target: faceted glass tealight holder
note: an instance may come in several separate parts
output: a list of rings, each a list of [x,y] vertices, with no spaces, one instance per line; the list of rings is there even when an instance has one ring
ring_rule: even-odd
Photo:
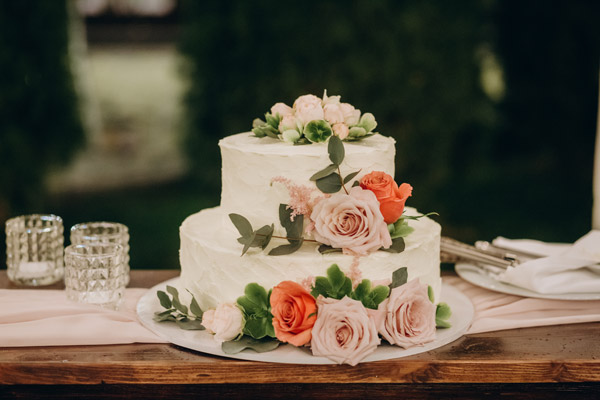
[[[122,246],[118,244],[102,243],[93,244],[73,244],[65,248],[65,286],[68,299],[77,302],[99,305],[106,308],[118,309],[123,300],[125,289],[124,270],[124,251]]]
[[[38,286],[49,285],[61,280],[63,276],[63,259],[64,231],[62,219],[56,215],[48,214],[33,214],[15,217],[6,221],[6,239],[7,273],[9,279],[16,284],[27,286]]]
[[[129,234],[128,227],[122,223],[100,221],[102,222],[92,222],[82,223],[72,226],[70,232],[70,240],[71,244],[86,244],[103,243],[120,244],[123,248],[124,254],[124,272],[125,286],[129,283],[129,276],[130,272],[129,261]]]

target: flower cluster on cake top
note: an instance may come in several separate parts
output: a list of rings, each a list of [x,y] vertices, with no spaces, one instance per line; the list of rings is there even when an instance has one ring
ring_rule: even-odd
[[[285,142],[296,144],[307,144],[327,141],[330,136],[335,135],[345,141],[357,141],[375,134],[374,130],[377,124],[372,113],[361,114],[360,110],[356,109],[351,104],[340,102],[341,96],[327,96],[326,90],[322,98],[309,94],[298,97],[294,102],[292,107],[280,102],[272,106],[270,112],[265,113],[265,120],[254,119],[252,132],[258,137],[270,137],[279,139]]]

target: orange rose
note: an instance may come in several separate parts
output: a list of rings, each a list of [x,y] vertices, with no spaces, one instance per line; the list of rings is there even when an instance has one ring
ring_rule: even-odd
[[[402,215],[407,198],[411,196],[412,192],[412,187],[409,183],[404,183],[398,187],[396,183],[390,175],[380,171],[375,171],[365,176],[361,179],[360,186],[364,189],[371,190],[376,196],[380,204],[380,210],[385,221],[388,224],[396,222]]]
[[[270,298],[271,310],[273,317],[272,321],[277,339],[283,342],[287,342],[297,346],[301,346],[311,341],[312,336],[311,332],[316,319],[316,302],[309,292],[296,282],[290,281],[284,281],[273,288]]]

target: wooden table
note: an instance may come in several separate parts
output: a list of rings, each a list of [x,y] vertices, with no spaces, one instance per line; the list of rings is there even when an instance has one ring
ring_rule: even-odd
[[[468,335],[436,350],[400,359],[360,364],[356,367],[332,365],[288,365],[236,360],[207,355],[168,344],[138,344],[91,346],[0,348],[0,398],[77,398],[88,397],[133,398],[172,398],[191,393],[194,398],[203,396],[225,398],[380,398],[479,398],[489,395],[495,397],[515,395],[521,398],[570,399],[600,399],[600,323],[579,324],[532,328]],[[132,271],[130,287],[149,287],[178,275],[178,270],[142,271]],[[5,271],[0,271],[0,288],[15,288],[7,279]]]

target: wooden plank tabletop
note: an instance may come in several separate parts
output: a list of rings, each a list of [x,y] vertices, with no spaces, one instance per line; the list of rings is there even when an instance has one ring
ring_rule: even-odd
[[[83,388],[74,389],[72,385],[133,385],[140,390],[140,385],[147,384],[155,385],[156,391],[144,392],[147,398],[162,392],[157,387],[170,387],[165,393],[190,385],[202,385],[204,393],[223,393],[224,383],[228,388],[267,385],[270,389],[263,396],[275,396],[274,389],[309,386],[336,396],[346,392],[347,397],[368,389],[382,397],[388,396],[378,391],[385,386],[389,389],[398,388],[407,396],[420,386],[432,394],[439,393],[440,387],[434,384],[443,384],[446,389],[456,387],[458,393],[478,393],[491,387],[509,389],[521,393],[539,389],[539,393],[546,391],[545,399],[560,394],[562,399],[570,393],[600,394],[600,323],[577,324],[531,328],[467,335],[452,343],[432,351],[399,359],[359,364],[355,367],[344,365],[295,365],[244,361],[207,355],[169,344],[131,344],[121,345],[0,348],[0,385],[65,385],[63,397],[69,393],[82,393]],[[149,287],[178,275],[179,270],[133,270],[129,287]],[[5,271],[0,271],[0,288],[18,288],[8,281]],[[29,387],[29,394],[35,396],[37,388]],[[547,384],[551,388],[552,396],[548,397]],[[218,392],[205,392],[214,386]],[[526,383],[526,389],[515,389]],[[61,283],[49,288],[62,288]]]

